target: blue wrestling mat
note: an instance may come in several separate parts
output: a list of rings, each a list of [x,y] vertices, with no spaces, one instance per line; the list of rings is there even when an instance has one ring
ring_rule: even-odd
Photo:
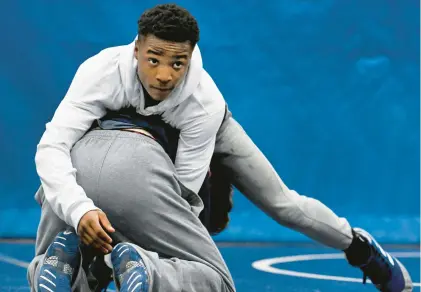
[[[362,275],[359,270],[349,267],[342,254],[334,250],[309,244],[303,245],[260,244],[220,243],[219,247],[230,269],[239,292],[274,291],[313,292],[351,292],[378,291],[371,285],[361,285]],[[0,246],[0,291],[29,291],[26,276],[26,268],[34,253],[34,244],[30,242],[2,242]],[[386,247],[388,251],[393,252],[403,263],[409,271],[415,283],[414,291],[420,291],[420,250],[415,246],[402,246]],[[115,287],[110,287],[109,291],[115,291]]]

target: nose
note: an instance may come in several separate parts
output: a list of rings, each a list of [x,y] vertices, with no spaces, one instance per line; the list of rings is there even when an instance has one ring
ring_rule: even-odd
[[[171,71],[169,69],[165,68],[159,68],[157,72],[156,79],[162,84],[168,84],[172,79]]]

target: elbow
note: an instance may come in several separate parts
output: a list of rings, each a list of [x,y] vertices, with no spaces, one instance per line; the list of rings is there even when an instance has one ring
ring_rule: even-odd
[[[42,158],[43,154],[45,150],[45,148],[43,144],[41,143],[40,142],[37,146],[35,156],[35,163],[38,164]]]
[[[37,169],[39,169],[39,166],[45,161],[45,157],[48,157],[49,155],[49,149],[52,146],[44,143],[39,143],[37,146],[36,152],[35,155],[35,164]]]
[[[68,156],[70,152],[70,148],[68,147],[63,143],[56,143],[46,142],[41,141],[37,146],[37,149],[35,155],[35,162],[37,169],[42,165],[45,165],[46,160],[51,161],[55,159],[53,158],[56,158],[61,157],[64,153],[64,155]]]

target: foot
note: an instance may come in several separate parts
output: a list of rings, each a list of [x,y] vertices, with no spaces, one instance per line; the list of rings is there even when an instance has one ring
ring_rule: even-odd
[[[365,284],[367,276],[378,290],[386,292],[407,292],[412,291],[413,285],[409,273],[401,263],[394,257],[382,249],[382,248],[369,233],[364,230],[356,227],[353,231],[354,237],[352,244],[345,252],[348,262],[353,266],[359,267],[363,272],[364,276],[363,281]]]
[[[40,269],[40,273],[38,279],[38,291],[52,291],[56,292],[63,291],[71,291],[72,279],[73,274],[78,268],[80,259],[79,244],[79,239],[75,232],[69,229],[61,232],[56,236],[52,244],[48,248],[46,252],[44,261]]]
[[[147,292],[149,287],[149,278],[146,267],[142,258],[139,254],[134,247],[126,243],[118,243],[113,249],[111,256],[111,260],[113,268],[114,278],[117,286],[121,292],[132,292],[136,291],[143,292]]]

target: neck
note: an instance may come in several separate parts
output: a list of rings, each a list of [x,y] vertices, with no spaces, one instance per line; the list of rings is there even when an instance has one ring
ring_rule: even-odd
[[[152,98],[143,86],[142,86],[145,99],[145,108],[149,107],[154,106],[160,103],[160,101],[157,101]]]
[[[143,85],[139,77],[138,73],[136,73],[137,78],[139,83],[140,83],[143,90],[145,100],[145,104],[144,108],[145,108],[149,107],[154,106],[160,103],[160,101],[157,101],[152,98],[147,91]]]

